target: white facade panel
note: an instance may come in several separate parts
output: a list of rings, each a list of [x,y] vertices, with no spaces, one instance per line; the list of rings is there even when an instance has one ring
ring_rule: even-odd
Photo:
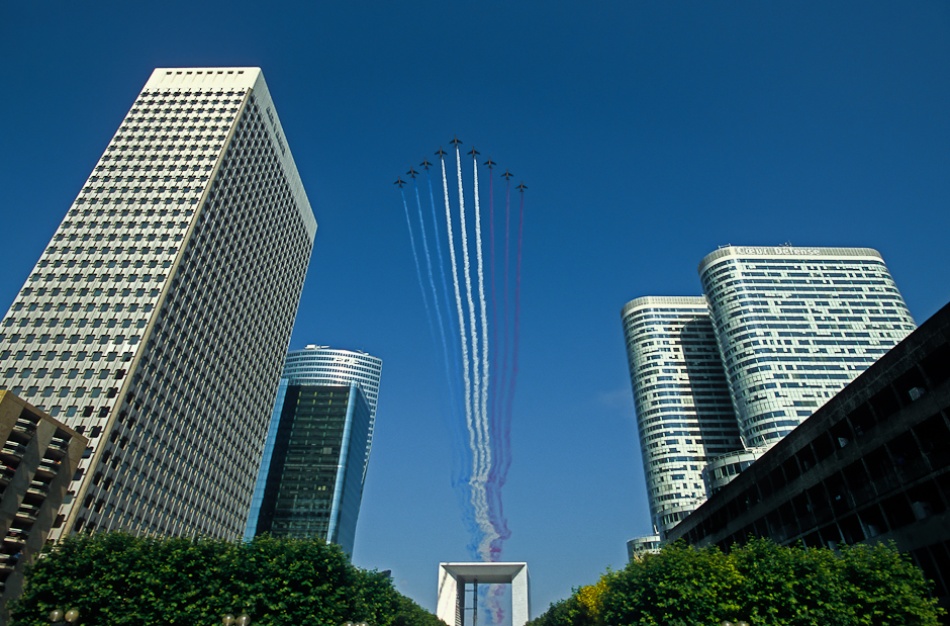
[[[866,248],[726,247],[707,256],[700,265],[700,276],[709,305],[745,447],[772,446],[916,328],[913,319],[878,251]]]
[[[654,526],[663,535],[707,499],[701,474],[709,459],[741,447],[728,389],[705,300],[701,297],[644,297],[633,300],[624,307],[622,314],[648,497]]]
[[[156,69],[116,133],[0,325],[0,383],[91,439],[54,533],[60,534],[84,529],[239,537],[248,508],[272,402],[310,256],[316,223],[279,127],[260,69],[254,68]]]

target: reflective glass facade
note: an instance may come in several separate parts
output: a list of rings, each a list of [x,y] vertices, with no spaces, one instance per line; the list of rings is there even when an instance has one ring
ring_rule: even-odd
[[[358,383],[370,410],[370,422],[363,465],[364,479],[368,466],[375,424],[376,411],[381,375],[382,360],[364,352],[329,348],[325,346],[308,345],[304,349],[289,352],[286,358],[283,376],[291,380],[304,381],[314,384],[348,384],[352,382]]]
[[[298,538],[320,537],[340,545],[348,554],[352,552],[362,493],[362,454],[368,434],[370,418],[369,408],[357,383],[346,386],[289,384],[286,388],[256,524],[255,533]]]
[[[265,532],[280,536],[305,537],[318,536],[342,546],[347,553],[352,552],[362,493],[371,447],[382,360],[366,353],[311,345],[302,350],[291,351],[286,357],[284,371],[273,411],[263,459],[245,532],[246,539]]]

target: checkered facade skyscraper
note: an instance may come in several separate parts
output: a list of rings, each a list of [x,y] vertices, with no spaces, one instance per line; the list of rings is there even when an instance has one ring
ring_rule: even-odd
[[[253,489],[271,408],[313,245],[316,223],[261,71],[256,68],[207,68],[199,69],[155,69],[0,325],[0,384],[91,439],[54,528],[54,536],[82,530],[117,530],[234,538],[241,536]]]

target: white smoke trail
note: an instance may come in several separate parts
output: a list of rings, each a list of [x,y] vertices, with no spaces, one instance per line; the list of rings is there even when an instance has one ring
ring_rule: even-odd
[[[475,223],[477,268],[482,340],[481,385],[481,395],[478,400],[479,404],[478,411],[481,426],[486,463],[483,469],[483,479],[487,482],[493,460],[491,456],[490,439],[491,435],[489,426],[487,409],[489,385],[489,356],[487,311],[484,284],[484,270],[481,227],[477,160],[473,153],[474,191]]]
[[[457,175],[459,199],[460,226],[465,286],[465,295],[468,307],[472,352],[472,362],[468,361],[466,355],[465,362],[466,370],[474,372],[474,363],[479,362],[478,351],[477,333],[474,304],[472,296],[471,269],[465,211],[465,203],[459,149],[456,143]],[[473,375],[472,380],[475,394],[468,395],[466,399],[470,406],[477,433],[478,433],[478,422],[477,409],[474,398],[480,397],[480,378]],[[480,469],[484,465],[481,456],[481,444],[480,440],[474,452],[477,458],[476,467]]]
[[[471,392],[471,383],[468,366],[468,348],[466,338],[465,325],[458,276],[456,254],[455,249],[445,164],[442,157],[441,163],[446,221],[455,300],[460,329],[460,338],[463,366],[465,416],[469,437],[469,446],[473,451],[475,447],[475,433],[472,422],[471,406],[469,400]]]
[[[466,410],[471,410],[478,440],[473,450],[474,455],[472,483],[472,503],[475,510],[475,519],[483,533],[483,538],[494,534],[494,529],[490,521],[486,490],[485,486],[488,469],[488,463],[485,457],[485,439],[481,431],[476,399],[480,399],[481,378],[476,375],[472,377],[474,392],[468,396],[469,405]],[[468,248],[463,182],[459,147],[456,142],[456,156],[460,222],[465,290],[468,307],[470,328],[472,361],[468,363],[466,354],[465,370],[474,372],[479,360],[479,348],[471,274],[471,266]],[[484,554],[481,545],[479,551]]]

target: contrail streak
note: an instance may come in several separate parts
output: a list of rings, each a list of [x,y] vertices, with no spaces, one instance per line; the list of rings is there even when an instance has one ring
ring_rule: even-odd
[[[505,427],[503,434],[503,440],[506,450],[510,450],[510,429],[514,392],[518,371],[520,328],[521,302],[521,279],[524,223],[524,194],[522,190],[520,200],[516,270],[515,301],[512,358],[511,384],[508,389]],[[506,480],[507,473],[511,462],[510,451],[502,461],[502,481]]]
[[[477,333],[474,304],[472,296],[471,268],[468,245],[467,225],[465,215],[465,206],[460,157],[458,145],[456,145],[457,178],[458,182],[460,226],[463,262],[463,272],[465,283],[465,295],[468,307],[468,322],[470,326],[470,332],[473,357],[471,363],[468,359],[468,339],[465,340],[466,350],[464,362],[466,374],[474,370],[474,363],[478,361],[478,352]],[[474,396],[468,387],[466,394],[467,410],[471,413],[477,434],[478,430],[478,418],[473,398],[479,395],[480,380],[478,376],[472,376],[471,380],[474,387]],[[482,465],[480,454],[481,445],[477,445],[473,450],[477,453],[476,468],[480,469]]]
[[[446,364],[448,367],[448,359],[447,344],[444,323],[438,301],[438,297],[433,275],[431,256],[429,250],[419,191],[414,177],[413,184],[416,199],[418,215],[424,254],[426,261],[427,271],[433,306],[435,310]]]
[[[472,424],[471,406],[468,400],[471,392],[471,382],[468,367],[468,351],[465,333],[465,324],[462,307],[462,303],[459,284],[451,213],[445,164],[444,159],[440,159],[442,174],[446,223],[455,298],[460,331],[460,346],[463,363],[463,376],[465,400],[464,404],[466,425],[468,432],[470,449],[475,450],[475,434]],[[462,232],[462,241],[466,240]]]
[[[432,322],[432,316],[429,304],[428,298],[423,287],[423,282],[421,270],[418,257],[417,248],[409,214],[408,206],[404,191],[400,185],[400,191],[403,203],[410,238],[410,242],[418,280],[422,295],[427,318],[430,326],[430,332],[434,333]]]
[[[490,404],[488,408],[489,416],[489,422],[493,431],[498,412],[496,407],[497,403],[497,391],[498,371],[496,354],[498,350],[497,325],[497,300],[496,291],[494,201],[493,182],[493,175],[490,157],[488,163],[489,167],[489,261],[491,324],[490,334],[491,358],[492,365],[489,378],[489,385],[492,391]]]
[[[428,167],[426,167],[426,175],[429,193],[430,207],[436,252],[437,257],[436,262],[440,275],[442,302],[445,312],[447,330],[451,331],[451,321],[449,294],[445,272],[444,263],[444,258],[442,250],[441,241],[438,231],[438,219],[436,213],[436,206],[431,178]],[[456,348],[454,343],[450,343],[451,349],[451,360],[453,364],[452,370],[454,377],[455,384],[460,376]]]
[[[511,272],[510,255],[510,226],[511,218],[510,195],[510,175],[506,181],[505,200],[505,227],[504,274],[503,322],[502,337],[502,350],[501,383],[498,396],[497,406],[499,414],[499,423],[503,424],[505,420],[505,399],[511,383],[510,376],[509,355],[511,350],[510,343],[510,323],[511,313],[509,297],[510,292],[509,277]]]
[[[488,481],[488,472],[492,465],[491,449],[489,445],[491,441],[491,434],[487,417],[488,390],[489,380],[489,355],[487,310],[484,286],[484,271],[478,174],[477,161],[473,153],[473,169],[476,249],[479,301],[481,324],[482,351],[481,374],[482,378],[481,395],[478,399],[479,407],[479,412],[484,438],[483,442],[486,458],[486,464],[484,468],[483,479]]]
[[[437,307],[442,308],[445,325],[445,337],[458,330],[450,302],[450,291],[447,284],[444,255],[443,254],[431,173],[429,169],[430,163],[424,161],[429,200],[429,212],[436,252],[434,263],[439,271],[439,294],[435,298]],[[454,341],[449,340],[443,343],[443,357],[446,362],[447,394],[452,416],[464,414],[464,399],[460,396],[461,374],[459,359],[459,349]],[[453,464],[452,485],[459,490],[464,483],[467,497],[468,476],[470,461],[464,454],[453,455]],[[464,424],[460,424],[458,419],[449,420],[449,426],[459,443],[464,439]],[[462,508],[469,508],[467,504]]]
[[[468,248],[463,182],[459,147],[456,142],[456,159],[459,200],[460,227],[463,258],[463,270],[465,281],[465,291],[468,307],[470,329],[472,361],[465,360],[466,375],[471,369],[473,382],[473,393],[467,394],[467,409],[474,422],[477,439],[477,444],[473,449],[475,453],[475,461],[473,465],[473,475],[471,480],[473,485],[472,502],[476,512],[476,520],[483,531],[483,541],[479,548],[479,553],[484,553],[484,535],[491,535],[493,530],[488,518],[488,506],[484,486],[484,473],[489,461],[485,457],[484,436],[481,432],[476,399],[480,397],[481,380],[475,369],[479,359],[479,348],[473,291],[471,280],[471,266]]]

